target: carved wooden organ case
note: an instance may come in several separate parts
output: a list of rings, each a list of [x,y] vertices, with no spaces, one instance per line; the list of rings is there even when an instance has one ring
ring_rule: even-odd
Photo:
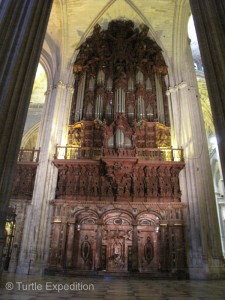
[[[184,166],[181,149],[174,150],[171,146],[168,105],[166,95],[166,84],[167,68],[160,47],[148,35],[148,27],[144,25],[136,27],[132,21],[116,20],[108,23],[108,28],[104,30],[97,23],[92,34],[79,48],[79,53],[74,64],[75,90],[72,102],[67,147],[57,147],[54,163],[58,170],[56,197],[52,202],[53,210],[49,266],[52,267],[91,271],[95,269],[117,272],[135,270],[141,272],[170,272],[185,269],[184,239],[183,232],[183,205],[180,200],[179,173]],[[64,155],[59,157],[62,150]]]

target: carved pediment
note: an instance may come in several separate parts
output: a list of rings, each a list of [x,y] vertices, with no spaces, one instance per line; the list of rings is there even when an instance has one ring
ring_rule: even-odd
[[[95,25],[93,33],[79,48],[80,50],[74,65],[74,73],[77,74],[89,69],[91,72],[95,67],[96,65],[104,67],[109,66],[110,71],[113,71],[115,78],[121,79],[128,73],[133,76],[134,70],[137,66],[144,67],[147,73],[152,69],[156,72],[167,74],[167,67],[163,58],[161,48],[148,35],[149,28],[145,24],[141,24],[139,27],[135,27],[135,23],[130,20],[114,20],[109,23],[107,30],[103,30],[99,24]]]

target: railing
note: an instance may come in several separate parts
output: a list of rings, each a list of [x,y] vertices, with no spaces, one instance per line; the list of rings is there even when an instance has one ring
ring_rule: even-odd
[[[36,162],[36,164],[39,160],[40,148],[38,150],[34,148],[32,149],[27,149],[21,148],[19,152],[18,159],[17,161],[20,162]]]
[[[164,161],[184,161],[183,154],[183,149],[163,148],[142,148],[137,150],[137,155],[139,159],[157,161],[155,160]]]
[[[135,157],[142,160],[159,161],[175,161],[180,162],[184,161],[183,156],[183,149],[163,148],[138,148],[134,149],[122,148],[117,149],[111,148],[96,148],[84,147],[80,148],[75,146],[58,146],[57,144],[54,159],[98,159],[101,157],[117,157],[121,158],[130,157]]]
[[[102,151],[101,155],[104,157],[136,157],[136,151],[135,149],[123,148],[113,149],[115,148],[103,148]]]
[[[82,148],[74,146],[58,146],[57,144],[56,149],[56,151],[54,157],[54,159],[96,159],[100,157],[101,155],[101,149],[99,148],[82,147]]]

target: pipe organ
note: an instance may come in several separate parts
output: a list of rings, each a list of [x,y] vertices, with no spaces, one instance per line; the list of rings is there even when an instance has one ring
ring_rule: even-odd
[[[170,276],[185,273],[184,224],[184,212],[185,206],[181,201],[181,193],[179,185],[179,174],[184,165],[182,149],[173,149],[171,144],[165,76],[168,72],[160,47],[148,35],[148,27],[144,25],[137,26],[130,20],[114,20],[109,23],[107,29],[103,29],[97,24],[94,28],[93,32],[79,48],[79,53],[74,64],[75,90],[71,108],[67,146],[57,146],[54,163],[58,170],[57,189],[56,196],[52,203],[53,209],[51,239],[49,254],[49,267],[73,270],[90,272],[96,269],[106,272],[138,272]]]

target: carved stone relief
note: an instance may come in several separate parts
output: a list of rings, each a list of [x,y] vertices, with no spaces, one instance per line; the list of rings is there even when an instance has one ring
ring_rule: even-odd
[[[88,240],[88,235],[86,235],[83,242],[82,241],[81,248],[81,256],[85,263],[86,263],[89,258],[90,260],[91,252],[91,245],[89,241]]]
[[[147,237],[147,240],[144,246],[144,254],[145,260],[147,261],[148,265],[152,260],[154,256],[154,248],[151,241],[150,237]]]

